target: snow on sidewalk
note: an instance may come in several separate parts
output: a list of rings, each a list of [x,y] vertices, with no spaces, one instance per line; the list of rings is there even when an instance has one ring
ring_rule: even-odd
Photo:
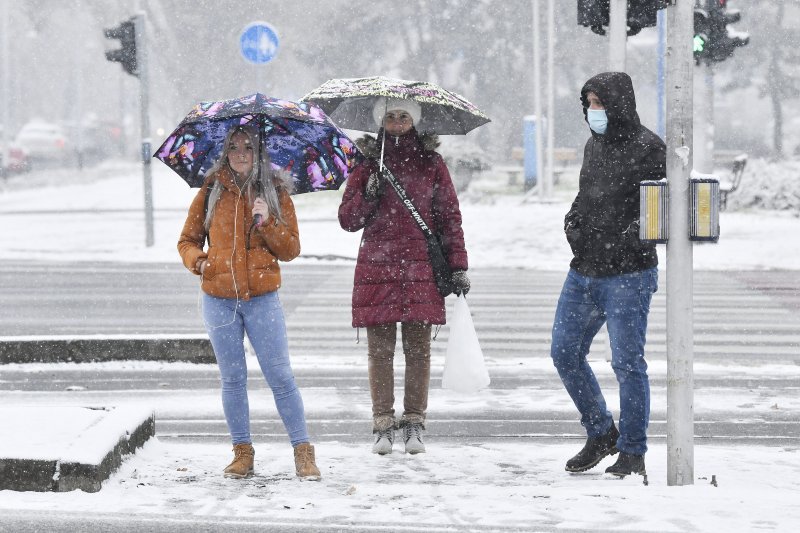
[[[561,529],[672,531],[740,531],[762,529],[791,532],[800,522],[800,509],[795,501],[800,487],[800,450],[707,444],[695,447],[695,484],[679,487],[667,487],[665,445],[652,445],[647,460],[649,486],[644,486],[639,475],[620,480],[601,473],[613,460],[606,458],[597,469],[583,474],[564,473],[564,460],[576,451],[580,443],[546,444],[530,439],[508,441],[428,442],[428,454],[413,456],[402,453],[400,443],[389,457],[369,454],[369,444],[319,443],[316,451],[323,478],[319,483],[299,481],[295,476],[290,444],[256,444],[256,476],[246,480],[229,480],[220,476],[232,453],[226,445],[168,442],[152,439],[134,456],[129,458],[98,493],[30,493],[0,492],[0,508],[27,510],[63,509],[88,515],[106,510],[136,515],[257,518],[265,524],[315,521],[325,525],[371,523],[423,526],[468,525],[476,528]]]

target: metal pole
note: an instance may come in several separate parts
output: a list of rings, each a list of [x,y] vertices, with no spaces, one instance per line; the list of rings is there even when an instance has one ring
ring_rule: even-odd
[[[11,57],[9,50],[10,43],[9,32],[9,0],[0,0],[0,40],[1,38],[0,47],[1,51],[0,60],[2,64],[2,71],[0,77],[0,106],[2,114],[0,117],[0,124],[3,128],[0,140],[0,177],[5,177],[6,173],[6,168],[9,164],[10,125],[10,71],[9,64]]]
[[[666,46],[666,11],[662,9],[657,12],[657,30],[658,34],[657,53],[657,129],[656,133],[663,139],[665,138],[665,91],[664,82],[665,78]]]
[[[84,109],[84,86],[83,82],[84,70],[83,60],[87,50],[86,44],[78,37],[75,41],[83,44],[73,47],[73,61],[74,69],[73,74],[75,82],[75,96],[73,112],[75,139],[74,152],[75,150],[75,162],[78,169],[83,169],[84,163],[84,125],[83,121]],[[82,0],[76,0],[74,7],[75,11],[79,13],[85,12]]]
[[[694,83],[694,112],[695,122],[693,146],[694,147],[693,168],[699,172],[709,174],[713,172],[713,67],[706,63],[698,67],[700,76],[695,76]]]
[[[609,70],[616,71],[624,72],[626,68],[627,21],[627,0],[610,0],[609,23]]]
[[[714,72],[714,68],[713,64],[709,64],[706,69],[704,78],[705,96],[707,104],[706,109],[707,124],[706,125],[706,142],[705,146],[706,156],[706,167],[709,173],[714,173],[714,168],[715,120],[714,109],[715,95]]]
[[[689,181],[692,162],[693,125],[692,120],[693,80],[693,0],[677,0],[668,8],[666,85],[667,89],[667,175],[669,186],[669,240],[666,246],[667,252],[666,286],[667,290],[667,469],[667,482],[669,486],[693,484],[694,473],[693,446],[693,317],[692,299],[693,293],[692,247],[689,238]]]
[[[533,46],[534,78],[533,83],[535,126],[535,136],[534,143],[535,147],[536,177],[538,187],[541,192],[543,176],[542,151],[543,131],[541,85],[541,57],[539,31],[540,29],[540,4],[541,0],[533,0]]]
[[[542,181],[541,196],[544,200],[552,197],[553,181],[554,126],[555,118],[554,103],[554,43],[555,39],[554,28],[554,0],[548,0],[547,41],[547,142],[547,167]]]
[[[151,146],[149,116],[149,83],[147,63],[147,47],[145,25],[146,18],[144,12],[140,12],[135,17],[137,66],[140,90],[140,124],[142,141],[141,146],[141,154],[143,167],[146,238],[146,246],[151,247],[154,243],[153,200],[151,162]]]

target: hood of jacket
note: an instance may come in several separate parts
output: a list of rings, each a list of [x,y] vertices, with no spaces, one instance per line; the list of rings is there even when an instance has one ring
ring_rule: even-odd
[[[632,81],[629,75],[623,72],[605,72],[590,78],[583,86],[580,97],[583,107],[584,116],[588,124],[587,113],[588,106],[587,93],[592,92],[596,94],[604,105],[608,122],[607,130],[605,134],[592,133],[594,137],[608,142],[612,142],[630,138],[636,134],[640,125],[640,121],[636,108],[635,96]]]
[[[375,160],[379,160],[381,155],[381,144],[380,140],[383,132],[381,129],[376,136],[366,135],[356,140],[356,144],[361,153],[368,158]],[[425,151],[430,152],[435,150],[441,144],[437,135],[428,133],[418,134],[413,127],[410,132],[402,137],[411,136],[416,137]],[[394,142],[393,138],[390,134],[386,140],[387,144]]]

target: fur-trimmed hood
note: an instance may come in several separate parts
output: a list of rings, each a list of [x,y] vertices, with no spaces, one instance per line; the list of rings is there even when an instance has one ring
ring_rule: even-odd
[[[379,139],[383,132],[379,131],[377,136],[365,135],[355,141],[358,148],[365,157],[375,160],[379,160],[381,153],[381,145]],[[438,135],[431,133],[418,134],[414,128],[409,134],[416,135],[425,151],[430,152],[435,151],[441,144]]]

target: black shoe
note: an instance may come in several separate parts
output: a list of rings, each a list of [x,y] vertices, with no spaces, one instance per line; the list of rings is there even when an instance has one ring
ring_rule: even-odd
[[[579,453],[567,461],[565,470],[569,472],[582,472],[590,469],[597,465],[603,458],[609,455],[617,454],[616,443],[619,433],[612,421],[612,426],[605,435],[598,437],[592,437],[588,438],[584,447]]]
[[[607,468],[605,472],[611,474],[622,477],[632,474],[646,475],[644,455],[637,455],[620,452],[618,459],[613,465]]]

